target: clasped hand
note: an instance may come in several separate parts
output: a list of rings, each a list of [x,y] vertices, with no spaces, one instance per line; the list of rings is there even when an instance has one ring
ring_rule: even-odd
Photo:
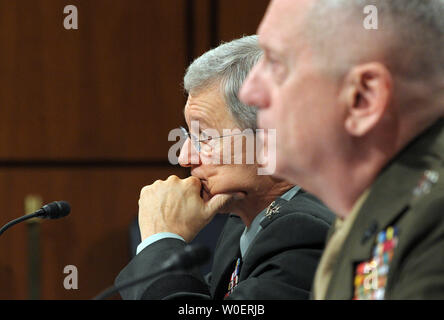
[[[139,202],[139,225],[142,241],[150,236],[160,232],[171,232],[179,235],[188,243],[196,236],[198,232],[210,222],[218,211],[234,199],[235,195],[231,194],[218,194],[214,196],[206,202],[200,196],[202,187],[200,179],[192,176],[182,180],[176,176],[172,175],[166,181],[158,180],[152,184],[144,187],[141,191]]]

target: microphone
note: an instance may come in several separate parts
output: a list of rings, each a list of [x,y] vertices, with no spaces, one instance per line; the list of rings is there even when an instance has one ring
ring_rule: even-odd
[[[92,299],[95,300],[103,300],[113,295],[119,291],[140,283],[152,278],[159,276],[159,275],[168,271],[172,271],[183,270],[188,271],[196,267],[205,263],[209,258],[211,254],[208,248],[199,244],[185,246],[183,251],[174,254],[162,264],[161,269],[156,272],[147,274],[143,276],[123,283],[118,286],[111,286]]]
[[[0,229],[0,235],[9,228],[14,225],[23,221],[33,218],[37,217],[47,219],[56,219],[64,217],[69,214],[71,209],[69,203],[65,201],[55,201],[44,206],[35,212],[18,218],[9,222]]]
[[[56,219],[61,218],[67,216],[70,212],[71,209],[69,203],[65,201],[55,201],[44,206],[35,213],[39,213],[40,218],[49,219]]]

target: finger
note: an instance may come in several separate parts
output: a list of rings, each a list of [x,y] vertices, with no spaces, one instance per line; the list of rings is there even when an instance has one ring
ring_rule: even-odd
[[[192,176],[189,177],[183,180],[190,189],[195,189],[199,191],[200,194],[200,189],[202,188],[202,184],[199,178]]]
[[[167,181],[177,181],[181,179],[177,176],[175,175],[170,175],[167,179]]]
[[[225,206],[234,199],[234,195],[232,194],[218,194],[214,196],[205,204],[205,210],[207,217],[211,217],[215,215],[219,210]]]

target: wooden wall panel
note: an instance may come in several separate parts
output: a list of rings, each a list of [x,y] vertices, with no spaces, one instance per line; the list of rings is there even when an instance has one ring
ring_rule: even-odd
[[[250,0],[246,1],[228,0],[220,0],[218,3],[218,10],[219,14],[218,17],[219,21],[218,28],[219,40],[228,41],[244,36],[242,35],[249,35],[256,34],[259,25],[264,15],[269,2],[269,0]]]
[[[96,158],[165,160],[168,149],[168,131],[183,123],[184,96],[181,85],[186,62],[185,19],[185,1],[171,0],[154,1],[140,0],[123,1],[119,0],[70,1],[50,0],[0,0],[0,159],[87,159]],[[68,4],[77,5],[79,16],[79,30],[65,30],[63,26],[63,7]]]
[[[66,200],[71,204],[72,210],[69,216],[56,220],[44,220],[40,223],[41,291],[40,299],[89,299],[106,287],[112,284],[117,274],[129,261],[130,256],[128,231],[130,223],[137,216],[140,188],[159,179],[165,179],[172,173],[184,178],[188,175],[187,170],[178,167],[164,168],[114,168],[32,169],[28,170],[20,169],[0,170],[0,200],[2,204],[1,225],[24,214],[23,203],[25,196],[32,194],[41,196],[45,204],[57,200]],[[8,229],[0,239],[0,299],[29,299],[28,288],[29,275],[28,261],[27,224],[23,223]],[[79,290],[66,290],[63,285],[64,278],[68,275],[62,272],[66,265],[76,265],[79,273]]]
[[[210,49],[212,44],[213,37],[218,35],[213,34],[215,29],[212,20],[217,12],[212,12],[216,9],[214,0],[192,0],[188,2],[190,13],[188,24],[188,37],[191,44],[189,62],[190,64],[195,59]]]

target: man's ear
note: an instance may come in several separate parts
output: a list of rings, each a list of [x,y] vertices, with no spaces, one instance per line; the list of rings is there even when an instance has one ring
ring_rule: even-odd
[[[347,75],[341,92],[341,103],[345,108],[345,129],[350,135],[357,136],[364,136],[378,124],[389,107],[393,89],[392,84],[392,76],[386,67],[380,63],[368,63],[354,67]]]

